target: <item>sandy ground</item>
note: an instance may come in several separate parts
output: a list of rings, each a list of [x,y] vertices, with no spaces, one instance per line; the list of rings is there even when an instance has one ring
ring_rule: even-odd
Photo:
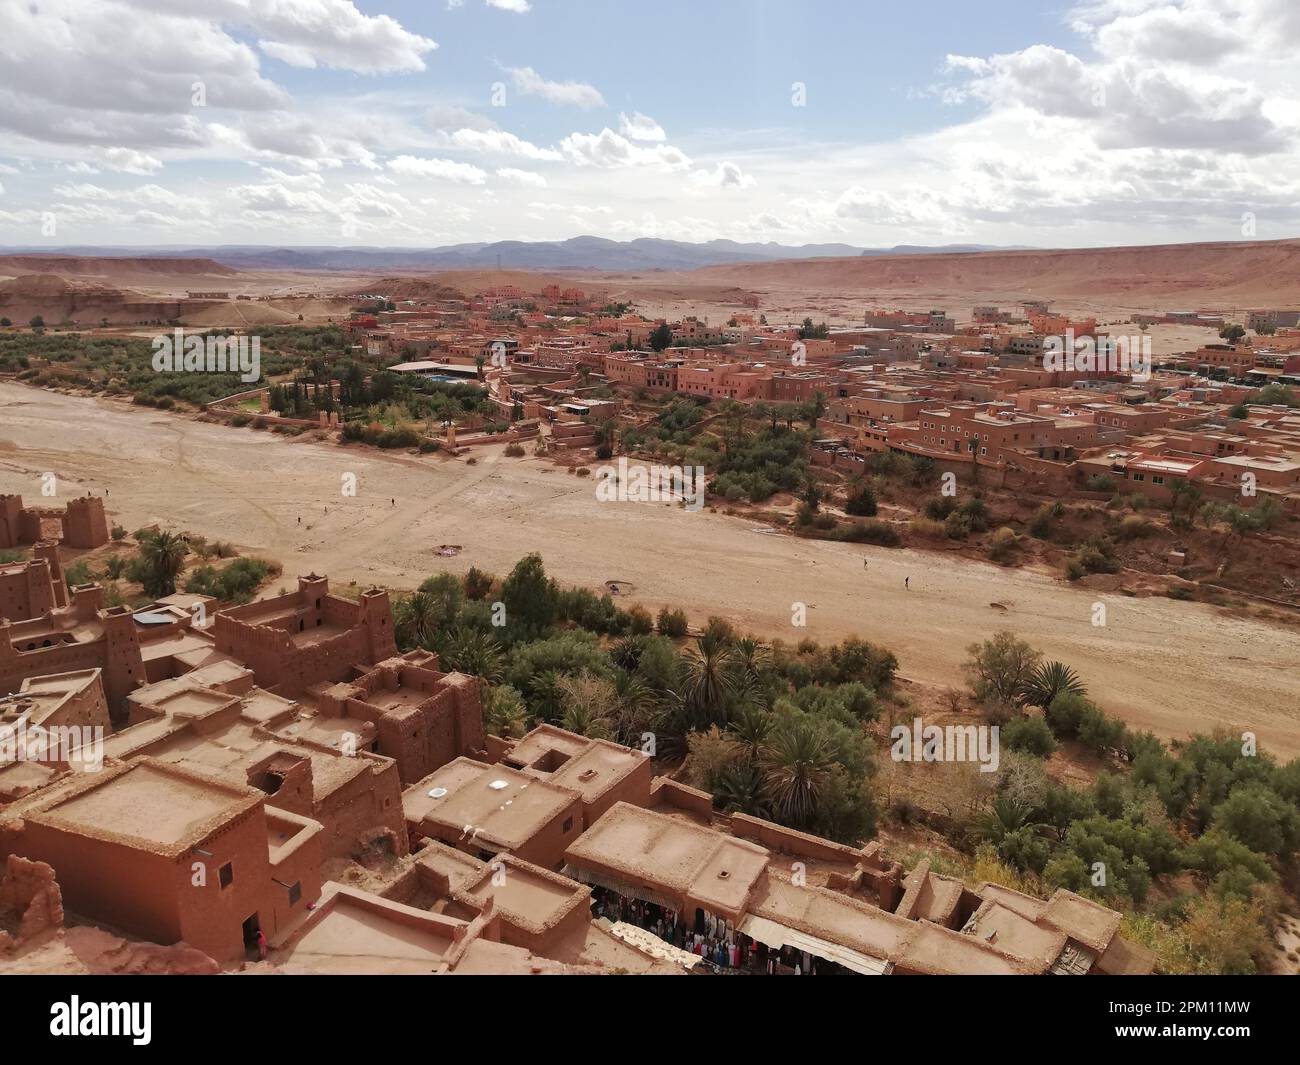
[[[960,685],[966,645],[1001,627],[1011,628],[1050,655],[1077,668],[1102,706],[1167,738],[1220,726],[1256,730],[1263,748],[1290,757],[1300,751],[1300,633],[1222,615],[1212,607],[1157,598],[1135,599],[1080,590],[1046,576],[917,552],[794,539],[734,518],[661,504],[596,502],[593,483],[531,459],[506,459],[500,449],[478,449],[478,463],[349,449],[146,411],[115,401],[65,396],[0,381],[0,489],[40,503],[40,474],[56,472],[65,494],[107,490],[111,517],[130,530],[154,522],[233,542],[284,563],[286,577],[315,570],[336,580],[410,587],[443,568],[460,573],[472,565],[502,575],[525,552],[540,551],[550,574],[565,583],[631,582],[633,599],[653,609],[667,602],[687,609],[695,621],[716,613],[767,637],[832,641],[854,633],[894,649],[904,675],[929,683]],[[1091,625],[1093,602],[1107,603],[1107,626]],[[791,625],[795,603],[806,604],[806,628]],[[342,495],[344,474],[358,478],[355,498]],[[443,543],[464,548],[454,559],[435,555]]]

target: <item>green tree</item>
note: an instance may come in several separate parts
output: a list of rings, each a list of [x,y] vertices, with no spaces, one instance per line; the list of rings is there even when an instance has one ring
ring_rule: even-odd
[[[965,667],[971,678],[972,689],[979,700],[994,699],[1003,703],[1011,703],[1018,700],[1040,659],[1039,652],[1007,630],[1000,630],[989,640],[969,645],[967,649],[969,657]]]
[[[1048,707],[1059,694],[1066,692],[1080,696],[1086,695],[1086,689],[1078,675],[1072,668],[1057,660],[1036,665],[1024,682],[1021,689],[1021,696],[1027,704],[1044,708]]]
[[[533,631],[540,631],[554,623],[558,610],[558,594],[555,584],[546,576],[541,555],[532,552],[518,562],[502,586],[502,600],[505,606],[507,623],[511,625],[519,625]]]
[[[147,536],[140,544],[140,581],[147,595],[161,597],[173,595],[176,590],[176,581],[183,567],[188,548],[179,535],[167,532],[157,532]]]
[[[773,813],[781,823],[797,828],[808,826],[817,813],[819,801],[829,783],[832,761],[828,746],[823,736],[807,720],[791,719],[780,723],[762,750],[760,760],[765,787],[770,796]]]

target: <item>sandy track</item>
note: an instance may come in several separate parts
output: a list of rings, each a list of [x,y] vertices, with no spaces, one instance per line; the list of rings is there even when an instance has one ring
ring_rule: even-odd
[[[593,483],[528,459],[506,459],[499,449],[479,450],[477,465],[288,440],[269,433],[211,425],[109,401],[63,396],[0,381],[0,492],[18,492],[36,503],[43,471],[58,473],[66,494],[106,490],[113,519],[129,529],[153,522],[235,542],[281,561],[288,577],[313,570],[332,578],[410,587],[434,571],[478,567],[501,574],[529,550],[543,553],[549,573],[564,582],[593,585],[615,578],[635,585],[634,599],[653,609],[664,603],[680,605],[697,618],[716,613],[767,636],[832,640],[854,633],[893,648],[906,676],[937,684],[958,684],[967,644],[1003,626],[1078,669],[1101,704],[1130,722],[1169,738],[1219,726],[1256,730],[1264,748],[1289,757],[1300,752],[1300,634],[1162,598],[1135,599],[1080,590],[1041,575],[922,553],[801,540],[758,530],[751,522],[659,504],[596,503]],[[1091,626],[1092,603],[1107,603],[1107,627]],[[792,604],[807,605],[807,628],[791,626]],[[463,545],[460,556],[444,560],[433,553],[439,544]],[[357,497],[341,495],[345,473],[358,476]]]

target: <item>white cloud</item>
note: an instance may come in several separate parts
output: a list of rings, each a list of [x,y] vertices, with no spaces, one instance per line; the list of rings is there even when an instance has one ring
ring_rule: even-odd
[[[601,93],[591,85],[572,81],[560,82],[547,80],[530,67],[507,68],[516,90],[522,94],[539,96],[551,103],[575,106],[586,109],[606,106]]]
[[[284,212],[335,215],[339,213],[339,208],[325,196],[318,192],[289,187],[281,183],[274,182],[258,185],[246,185],[234,187],[227,190],[246,210],[257,212]]]
[[[433,177],[461,184],[480,185],[486,181],[486,172],[479,168],[471,165],[438,158],[422,158],[404,155],[388,161],[387,167],[395,173],[417,177]]]
[[[693,171],[691,175],[691,183],[701,187],[727,189],[745,189],[753,186],[757,183],[754,177],[743,172],[739,166],[731,162],[720,162],[712,171],[703,169]]]
[[[365,74],[419,71],[425,69],[424,56],[438,47],[434,40],[407,31],[389,15],[363,15],[350,0],[219,0],[198,6],[221,22],[249,26],[262,37],[257,44],[264,53],[298,68],[323,66]],[[144,0],[143,6],[167,6],[167,0]]]
[[[131,149],[117,147],[107,149],[101,153],[100,158],[104,166],[115,171],[140,175],[151,174],[161,169],[164,163],[152,156]]]
[[[560,152],[554,149],[540,147],[503,130],[475,130],[466,128],[443,134],[443,143],[451,147],[488,153],[506,154],[534,160],[558,161],[563,158]]]
[[[486,0],[487,6],[514,13],[526,13],[531,10],[531,4],[526,0]]]
[[[666,134],[663,128],[652,118],[638,112],[634,112],[630,115],[619,113],[619,132],[624,136],[637,141],[662,142],[666,140]]]
[[[535,172],[512,168],[502,168],[495,171],[498,177],[508,182],[515,184],[542,188],[547,187],[547,182],[544,176]]]
[[[678,149],[667,145],[648,147],[634,142],[606,127],[600,134],[573,133],[563,139],[559,146],[562,153],[575,164],[602,168],[652,166],[670,170],[684,169],[690,166],[690,159]]]

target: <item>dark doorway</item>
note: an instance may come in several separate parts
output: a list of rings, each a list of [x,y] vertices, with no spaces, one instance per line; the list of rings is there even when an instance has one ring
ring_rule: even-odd
[[[242,927],[243,933],[243,941],[246,948],[257,948],[257,938],[260,927],[259,915],[255,913],[244,920]]]

